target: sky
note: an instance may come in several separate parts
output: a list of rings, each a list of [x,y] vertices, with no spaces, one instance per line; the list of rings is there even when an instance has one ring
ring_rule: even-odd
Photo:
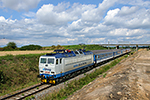
[[[5,0],[0,0],[0,47],[4,47],[10,42],[15,42],[17,45],[19,47],[32,44],[44,46],[58,45],[71,45],[83,43],[88,44],[98,44],[117,43],[115,44],[122,43],[131,43],[150,44],[150,0],[63,0]]]

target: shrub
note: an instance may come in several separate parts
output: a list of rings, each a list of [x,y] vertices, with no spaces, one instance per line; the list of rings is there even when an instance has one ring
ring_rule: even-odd
[[[19,49],[22,50],[40,50],[42,47],[39,45],[26,45],[28,46],[23,46]]]
[[[5,51],[10,51],[15,50],[11,47],[7,46],[2,49]]]
[[[0,51],[3,51],[5,49],[1,48],[0,47]]]
[[[53,45],[52,44],[51,49],[55,49],[56,47],[57,46]]]
[[[6,76],[3,72],[3,70],[0,70],[0,84],[4,84],[6,81],[7,80],[5,76]]]
[[[12,42],[9,42],[7,45],[7,47],[11,47],[13,49],[17,48],[16,43]]]

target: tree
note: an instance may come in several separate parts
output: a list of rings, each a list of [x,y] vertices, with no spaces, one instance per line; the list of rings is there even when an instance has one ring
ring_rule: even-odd
[[[39,45],[34,45],[33,44],[29,45],[23,46],[19,49],[22,50],[40,50],[42,47]]]
[[[12,42],[9,42],[7,45],[7,47],[15,49],[17,48],[16,43]]]

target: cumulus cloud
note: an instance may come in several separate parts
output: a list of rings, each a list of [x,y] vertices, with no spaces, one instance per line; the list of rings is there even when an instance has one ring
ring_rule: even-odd
[[[129,8],[131,7],[125,6],[123,6],[120,11],[119,14],[119,15],[124,16],[129,15],[135,13],[138,9],[138,7],[134,7],[136,6]]]
[[[1,2],[3,6],[4,7],[5,7],[18,11],[27,11],[31,9],[36,7],[41,0],[1,0]]]
[[[147,16],[150,16],[150,11],[149,9],[147,10],[143,8],[142,9],[138,9],[138,7],[131,7],[123,6],[121,9],[117,8],[113,10],[109,10],[107,13],[107,14],[104,19],[104,24],[107,25],[112,25],[118,28],[121,27],[119,28],[125,27],[131,29],[137,29],[139,28],[146,29],[150,28],[149,26],[150,24],[150,18]]]
[[[0,16],[0,22],[5,22],[5,18],[2,16]]]
[[[34,18],[36,14],[33,12],[27,12],[29,13],[24,13],[23,15],[26,19],[26,17],[30,18]]]
[[[83,4],[83,5],[76,3],[74,3],[70,8],[70,4],[68,3],[61,3],[56,6],[55,6],[52,4],[48,4],[44,5],[37,11],[36,16],[40,22],[44,24],[55,25],[59,25],[66,24],[73,21],[80,20],[81,20],[82,23],[88,25],[93,25],[93,23],[98,23],[102,20],[103,16],[108,9],[109,8],[113,5],[114,5],[117,0],[104,0],[103,2],[98,5],[98,7],[95,5],[90,4],[88,5]]]
[[[120,0],[119,2],[122,4],[126,4],[140,7],[145,7],[149,8],[150,6],[150,1],[148,0]]]
[[[118,43],[118,41],[128,41],[136,43],[149,43],[150,33],[149,28],[150,30],[150,9],[143,6],[138,6],[139,4],[138,2],[142,2],[141,0],[137,0],[137,4],[133,4],[129,1],[119,0],[105,0],[97,5],[91,4],[85,5],[87,4],[82,4],[76,3],[72,4],[63,2],[57,5],[49,4],[45,4],[40,7],[35,13],[30,11],[22,14],[23,19],[19,20],[13,20],[9,17],[8,19],[3,16],[0,16],[0,43],[2,40],[4,44],[9,41],[13,41],[20,45],[31,44],[31,43],[45,46],[61,44],[67,44],[90,43],[108,43],[108,41],[111,43]],[[21,8],[12,8],[18,11],[22,9]],[[123,4],[127,4],[129,2],[126,6],[120,6],[119,4]],[[2,37],[6,37],[5,42]],[[30,10],[25,8],[21,10]],[[116,4],[119,5],[118,8]],[[39,2],[40,0],[35,1]],[[115,4],[115,9],[114,7]]]
[[[68,13],[64,11],[60,12],[54,11],[54,5],[50,4],[46,5],[44,5],[37,11],[36,15],[39,21],[43,23],[44,24],[48,24],[53,25],[51,24],[56,25],[54,24],[59,25],[64,24],[70,21],[75,20],[78,18],[75,16],[73,16]]]

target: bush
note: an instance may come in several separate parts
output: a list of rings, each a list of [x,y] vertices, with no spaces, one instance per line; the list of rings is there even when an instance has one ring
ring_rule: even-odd
[[[0,70],[0,84],[4,84],[6,81],[7,79],[5,74],[4,76],[3,70]]]
[[[10,42],[7,44],[8,45],[3,48],[0,48],[0,51],[10,51],[17,50],[18,49],[16,45],[16,43],[12,42]]]
[[[17,48],[16,43],[12,42],[9,42],[7,45],[7,47],[9,47],[13,49],[16,49]]]
[[[2,49],[5,51],[13,51],[15,49],[11,48],[13,47],[7,46]]]
[[[3,51],[5,49],[1,48],[0,47],[0,51]]]
[[[39,50],[43,48],[39,45],[26,45],[28,46],[23,46],[19,49],[22,50]]]
[[[52,44],[51,49],[55,49],[56,47],[57,46],[53,45]]]

